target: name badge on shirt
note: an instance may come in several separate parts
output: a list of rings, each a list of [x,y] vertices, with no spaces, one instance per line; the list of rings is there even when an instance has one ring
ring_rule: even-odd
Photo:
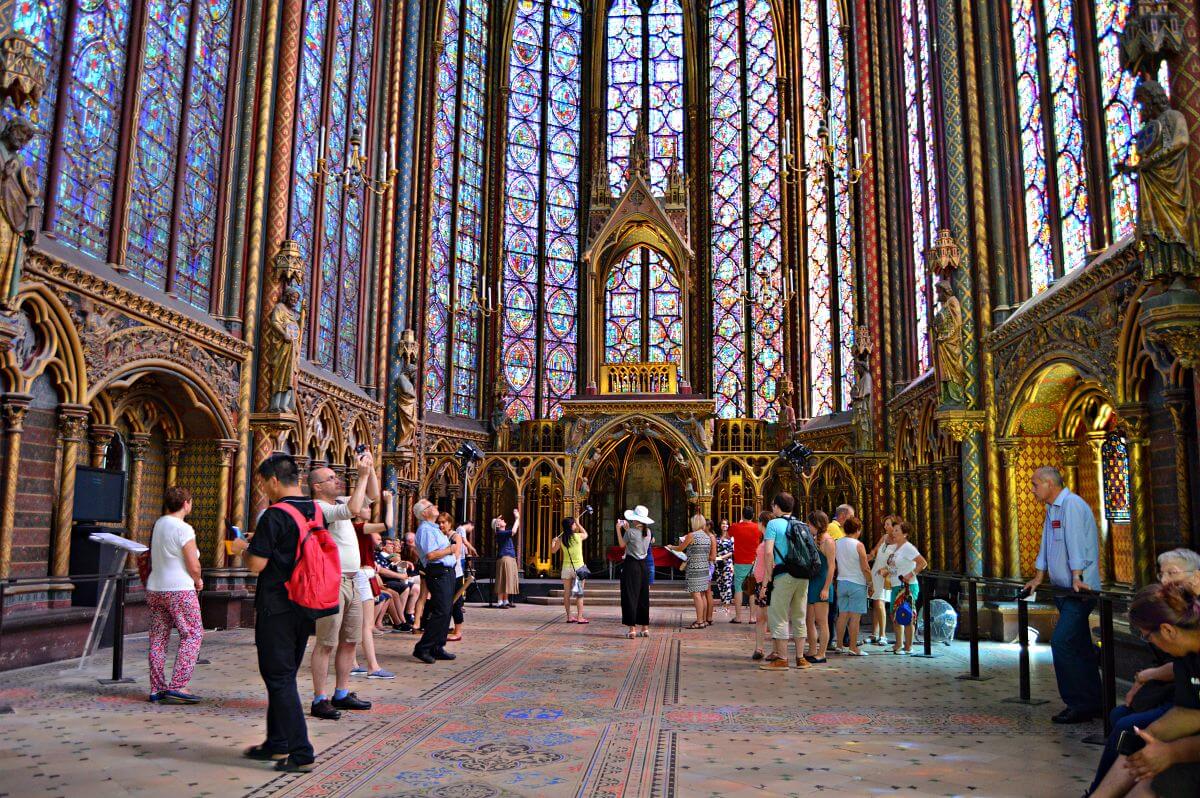
[[[1052,520],[1051,525],[1052,529],[1057,529],[1061,528],[1062,524],[1061,525],[1061,520]]]

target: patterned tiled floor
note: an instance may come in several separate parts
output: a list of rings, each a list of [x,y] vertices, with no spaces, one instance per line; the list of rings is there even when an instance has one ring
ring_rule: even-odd
[[[1006,646],[985,646],[983,666],[991,681],[967,682],[952,678],[966,670],[966,645],[936,646],[933,660],[875,655],[862,659],[831,657],[829,665],[805,672],[761,673],[749,662],[753,627],[730,625],[724,615],[707,631],[682,630],[679,610],[655,611],[652,638],[630,642],[621,638],[616,609],[595,609],[589,627],[566,626],[554,609],[526,606],[512,612],[472,608],[456,662],[425,667],[408,657],[413,640],[404,634],[376,638],[382,661],[401,675],[395,682],[355,681],[359,695],[375,702],[374,711],[309,724],[319,759],[314,774],[277,777],[268,766],[239,759],[240,748],[262,740],[264,706],[249,629],[209,633],[191,689],[209,699],[194,708],[148,705],[144,638],[130,641],[126,671],[136,683],[102,687],[108,657],[82,673],[69,663],[0,674],[0,702],[15,705],[16,713],[0,716],[0,796],[361,796],[471,798],[518,796],[665,796],[920,795],[1023,796],[1079,795],[1090,778],[1099,750],[1079,741],[1100,725],[1063,729],[1048,722],[1058,702],[1032,707],[1002,701],[1016,695],[1016,651]],[[1056,699],[1048,648],[1034,653],[1033,696]],[[300,692],[307,701],[312,684],[304,678]]]

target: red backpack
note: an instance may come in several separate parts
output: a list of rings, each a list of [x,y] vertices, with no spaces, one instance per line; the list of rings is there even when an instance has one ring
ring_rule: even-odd
[[[292,573],[285,585],[289,599],[298,606],[303,614],[312,619],[336,614],[339,610],[341,573],[340,559],[335,541],[325,527],[321,507],[314,501],[314,518],[310,521],[290,503],[281,501],[272,506],[288,514],[294,520],[299,532],[296,559]]]

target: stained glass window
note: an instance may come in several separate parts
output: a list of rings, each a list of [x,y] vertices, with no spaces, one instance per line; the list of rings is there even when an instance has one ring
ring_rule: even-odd
[[[1125,439],[1120,433],[1110,432],[1101,446],[1101,466],[1105,517],[1112,523],[1129,523],[1131,518],[1129,505],[1130,491],[1129,460],[1128,447]]]
[[[847,51],[842,32],[838,3],[821,0],[800,0],[800,85],[801,91],[800,154],[806,170],[802,183],[804,230],[804,266],[808,289],[807,350],[809,410],[812,415],[822,415],[849,408],[853,361],[851,356],[854,330],[854,269],[850,196],[846,179],[852,126],[849,119]],[[832,159],[824,152],[827,144],[832,146]]]
[[[1084,157],[1084,135],[1076,39],[1076,18],[1073,4],[1066,0],[1013,0],[1011,8],[1018,117],[1020,134],[1026,246],[1031,294],[1044,290],[1054,278],[1086,261],[1091,239],[1091,215]]]
[[[649,170],[651,189],[656,193],[664,193],[666,186],[666,176],[672,164],[678,164],[683,154],[683,109],[684,53],[682,5],[679,0],[656,0],[644,11],[635,0],[615,0],[609,8],[607,22],[607,95],[608,165],[610,189],[617,195],[627,186],[625,174],[634,134],[640,126],[646,126],[649,142]]]
[[[297,85],[293,185],[289,233],[313,264],[307,306],[312,316],[313,335],[306,350],[313,362],[354,381],[357,376],[361,315],[359,303],[362,282],[367,194],[365,189],[325,175],[316,175],[322,153],[328,170],[340,171],[346,164],[355,130],[360,134],[359,153],[370,150],[369,94],[374,56],[375,8],[372,0],[341,0],[337,3],[310,0],[305,7]],[[379,170],[374,159],[366,170]]]
[[[120,134],[120,116],[124,101],[125,57],[131,7],[125,0],[102,0],[81,5],[76,10],[74,31],[67,39],[70,51],[65,64],[68,75],[62,101],[67,106],[61,131],[62,171],[54,188],[57,213],[50,223],[60,238],[92,256],[104,258],[111,227],[113,187]]]
[[[619,262],[613,265],[605,279],[604,318],[605,342],[604,363],[643,362],[673,362],[682,366],[683,352],[683,299],[677,274],[669,262],[656,250],[640,247],[632,250]]]
[[[66,0],[17,0],[12,24],[15,32],[22,34],[32,43],[38,63],[46,66],[46,78],[41,100],[31,117],[43,130],[48,130],[53,123],[61,63],[65,22],[64,13]],[[48,136],[36,136],[24,149],[26,159],[33,171],[37,186],[44,186],[48,171],[49,140]],[[6,106],[5,117],[11,115]]]
[[[129,201],[127,264],[131,275],[156,288],[168,290],[197,307],[208,308],[214,266],[218,188],[221,160],[232,19],[232,2],[206,2],[189,29],[190,0],[154,0],[148,4],[142,70],[139,87],[139,116]],[[192,56],[191,75],[187,74],[188,49]]]
[[[486,66],[486,0],[452,0],[446,4],[442,25],[442,49],[437,64],[437,84],[435,92],[433,203],[430,246],[429,295],[426,306],[424,399],[427,410],[474,418],[477,414],[480,313],[475,300],[487,301],[481,294],[484,105]]]
[[[939,222],[938,197],[938,163],[935,146],[936,139],[934,81],[935,67],[932,62],[933,10],[928,0],[899,0],[904,88],[908,185],[909,194],[914,323],[917,372],[922,372],[931,366],[929,325],[933,305],[932,274],[927,262],[927,253],[937,234]]]
[[[581,11],[577,0],[522,0],[516,7],[509,64],[509,96],[506,165],[503,300],[503,366],[506,385],[503,410],[515,422],[538,417],[557,418],[561,413],[560,400],[575,393],[577,334],[579,168]]]
[[[773,419],[778,415],[776,396],[783,365],[782,331],[783,327],[780,189],[780,139],[782,132],[778,104],[777,53],[770,3],[765,0],[716,0],[710,11],[710,121],[713,312],[713,391],[718,417],[750,416]]]

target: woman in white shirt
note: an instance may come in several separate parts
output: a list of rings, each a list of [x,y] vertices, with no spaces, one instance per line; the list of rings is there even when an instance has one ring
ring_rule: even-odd
[[[908,538],[914,529],[908,521],[901,521],[893,530],[893,542],[895,546],[888,556],[884,566],[879,572],[883,576],[891,583],[891,602],[894,609],[897,599],[903,590],[908,589],[910,593],[914,610],[914,621],[903,628],[903,634],[899,627],[895,631],[897,637],[891,653],[900,654],[903,639],[903,654],[911,654],[915,627],[915,611],[919,594],[917,575],[927,567],[927,562]]]
[[[186,488],[172,487],[167,489],[164,498],[166,514],[155,523],[151,538],[151,571],[146,584],[147,605],[150,616],[149,634],[150,702],[173,704],[194,704],[202,699],[185,691],[195,666],[204,634],[197,592],[203,589],[199,556],[194,529],[184,521],[192,509],[192,496]],[[178,630],[180,639],[170,683],[166,682],[164,674],[166,654],[172,628]]]
[[[893,529],[902,521],[897,515],[887,515],[883,521],[884,533],[875,544],[868,556],[872,564],[872,579],[870,596],[872,619],[872,634],[870,642],[875,645],[886,645],[886,605],[890,599],[890,590],[885,589],[883,576],[880,571],[884,566],[889,555],[895,547],[893,541]]]

